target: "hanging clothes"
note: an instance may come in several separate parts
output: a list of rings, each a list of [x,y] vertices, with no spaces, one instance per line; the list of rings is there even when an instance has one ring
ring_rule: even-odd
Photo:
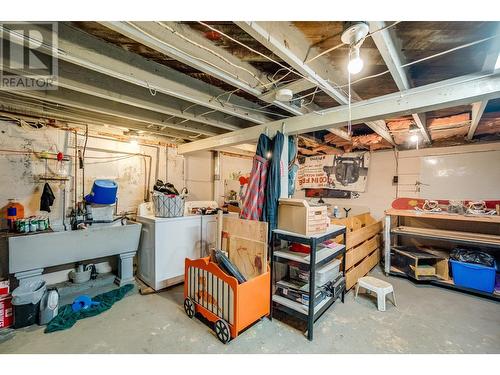
[[[268,228],[269,238],[271,238],[272,231],[277,228],[278,212],[278,200],[280,196],[281,188],[281,172],[282,168],[286,168],[289,166],[281,166],[281,158],[284,142],[284,135],[280,132],[277,133],[273,140],[271,161],[270,162],[265,195],[264,208],[265,221],[269,223]]]
[[[41,197],[40,204],[40,210],[43,211],[51,212],[50,206],[52,206],[55,199],[55,196],[49,184],[45,183]]]
[[[271,139],[264,134],[261,134],[258,142],[256,153],[253,159],[253,164],[248,185],[239,218],[253,220],[263,220],[263,208],[267,178],[269,160],[267,158],[270,152],[271,144]]]
[[[289,136],[288,139],[288,196],[290,197],[294,194],[295,190],[295,185],[296,177],[299,167],[295,162],[296,162],[298,150],[298,136]]]

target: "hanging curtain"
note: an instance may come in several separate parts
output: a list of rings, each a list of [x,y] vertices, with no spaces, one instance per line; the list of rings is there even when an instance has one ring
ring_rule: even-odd
[[[277,228],[278,204],[278,200],[280,196],[281,184],[280,178],[282,169],[281,162],[281,155],[284,143],[284,135],[280,132],[277,133],[273,140],[271,161],[270,162],[265,195],[264,210],[264,220],[268,222],[269,238],[271,238],[272,231]],[[283,166],[283,168],[287,168],[289,166]]]
[[[256,153],[253,159],[253,164],[247,189],[239,218],[253,220],[264,220],[263,210],[265,195],[265,191],[267,179],[269,161],[267,158],[270,152],[272,142],[265,134],[261,134],[258,143]]]

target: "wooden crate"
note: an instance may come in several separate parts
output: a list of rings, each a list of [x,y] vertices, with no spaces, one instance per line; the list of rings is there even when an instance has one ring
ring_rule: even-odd
[[[327,206],[310,206],[306,200],[302,199],[297,199],[281,198],[279,199],[278,214],[278,228],[283,230],[308,236],[313,234],[322,233],[327,230],[329,218],[327,212]]]
[[[377,265],[380,259],[380,249],[376,249],[372,254],[367,257],[361,262],[347,271],[346,274],[346,290],[348,290],[356,284],[358,279],[364,276],[372,269]]]
[[[346,226],[346,290],[354,286],[359,278],[364,276],[377,264],[380,259],[380,252],[381,238],[379,234],[382,230],[383,226],[382,221],[376,221],[368,212],[363,214],[341,219],[331,219],[332,224]],[[342,235],[336,239],[339,243],[343,243]]]

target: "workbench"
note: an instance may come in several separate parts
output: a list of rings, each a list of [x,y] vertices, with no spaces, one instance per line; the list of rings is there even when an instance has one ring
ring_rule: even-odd
[[[440,212],[432,213],[413,210],[400,210],[390,209],[385,212],[384,243],[384,271],[386,275],[398,276],[410,278],[409,276],[391,264],[391,248],[400,244],[439,246],[440,249],[450,249],[458,245],[464,245],[471,248],[482,249],[486,248],[491,252],[500,250],[500,216],[479,216],[452,214]],[[412,280],[416,282],[423,282],[480,296],[495,300],[500,300],[500,295],[493,293],[488,293],[455,285],[453,280],[432,280],[424,281]]]

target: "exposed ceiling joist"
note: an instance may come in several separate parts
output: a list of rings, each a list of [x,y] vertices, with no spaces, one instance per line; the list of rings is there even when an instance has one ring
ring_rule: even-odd
[[[490,41],[490,47],[483,65],[483,72],[490,72],[494,70],[496,63],[500,57],[500,44],[497,38]],[[486,108],[488,101],[482,101],[473,104],[472,109],[472,115],[471,124],[467,135],[467,139],[472,140],[476,131],[482,116]],[[500,24],[496,29],[496,34],[500,33]]]
[[[58,50],[55,51],[40,42],[40,50],[46,53],[56,54],[59,59],[133,84],[147,89],[152,93],[158,92],[258,124],[267,122],[271,119],[256,111],[258,107],[253,103],[245,99],[233,96],[230,103],[222,103],[214,98],[224,93],[223,90],[181,73],[177,71],[101,40],[60,22],[58,33]],[[22,44],[28,42],[22,35],[11,34],[11,41]],[[48,30],[40,29],[42,34]],[[1,31],[4,26],[0,26]]]
[[[256,97],[260,97],[270,83],[263,73],[247,62],[243,61],[226,50],[211,43],[199,33],[187,26],[174,21],[150,22],[124,22],[115,21],[111,22],[101,22],[101,24],[146,46],[171,57],[185,64],[203,72]],[[293,104],[277,101],[273,96],[268,96],[264,101],[277,106],[294,115],[304,114]]]
[[[197,115],[181,109],[179,104],[171,103],[177,99],[162,94],[152,95],[146,90],[137,86],[96,72],[92,72],[61,60],[58,64],[58,77],[57,86],[90,95],[147,110],[165,114],[174,117],[205,124],[218,128],[228,130],[235,130],[240,129],[240,127],[200,115]],[[5,66],[9,66],[8,62]]]
[[[260,99],[267,102],[271,102],[275,100],[276,93],[278,89],[289,89],[295,94],[299,93],[306,90],[313,88],[317,86],[316,84],[308,80],[302,78],[295,81],[285,84],[281,85],[277,88],[269,90],[259,96],[259,100]]]
[[[374,41],[398,88],[401,91],[407,90],[411,88],[410,80],[405,70],[401,66],[403,65],[401,61],[400,53],[393,40],[388,29],[384,29],[385,25],[384,22],[374,21],[376,22],[369,22],[370,30],[371,32],[378,31],[371,36]],[[425,120],[425,115],[414,113],[412,116],[416,124],[419,128],[425,143],[431,143],[431,138],[428,131]]]
[[[143,131],[147,133],[170,138],[185,140],[193,140],[185,133],[172,130],[158,130],[147,128],[143,124],[137,123],[123,119],[110,119],[97,113],[92,113],[88,112],[84,114],[80,114],[73,110],[69,113],[62,109],[48,109],[42,104],[36,104],[30,103],[29,107],[24,100],[22,104],[9,98],[3,97],[0,91],[0,109],[7,112],[11,113],[14,118],[16,115],[27,116],[34,118],[38,117],[44,119],[54,119],[59,121],[107,126],[119,127]]]
[[[329,95],[341,104],[347,104],[345,93],[335,87],[328,81],[329,77],[327,73],[330,68],[331,64],[320,66],[320,62],[314,62],[310,64],[304,63],[305,55],[309,49],[310,44],[302,33],[289,22],[270,22],[242,21],[235,23],[241,28],[267,48],[286,62],[294,69],[318,85]]]
[[[187,65],[197,69],[256,96],[260,95],[263,89],[258,86],[269,82],[261,72],[248,63],[242,61],[227,51],[212,44],[201,34],[192,29],[187,25],[172,21],[150,22],[127,22],[113,21],[111,22],[99,22],[104,26],[144,45],[173,58]]]
[[[479,124],[481,118],[483,114],[486,107],[488,100],[483,100],[485,101],[476,102],[472,104],[471,118],[471,122],[467,135],[467,139],[472,140],[475,133]]]
[[[83,94],[60,87],[58,90],[38,91],[34,90],[26,91],[16,91],[16,95],[28,97],[66,106],[83,109],[94,112],[112,116],[146,124],[152,124],[157,126],[179,130],[194,134],[201,134],[211,136],[217,135],[221,133],[215,132],[205,125],[191,122],[180,124],[171,123],[165,115],[159,113],[131,107],[121,103],[99,98],[94,96]]]
[[[430,111],[500,97],[500,71],[498,70],[491,74],[477,73],[414,88],[404,91],[354,103],[351,106],[351,119],[354,124],[390,117]],[[267,129],[269,133],[283,130],[287,134],[299,134],[331,127],[340,127],[345,125],[349,118],[349,110],[347,104],[327,110],[322,113],[313,113],[306,115],[273,122],[189,143],[179,147],[179,153],[186,153],[218,147],[254,141]]]
[[[268,22],[243,21],[235,23],[267,48],[285,61],[294,69],[303,75],[309,80],[316,83],[324,92],[343,105],[348,103],[349,99],[345,92],[335,86],[335,82],[339,82],[344,79],[335,69],[327,59],[321,57],[309,63],[305,63],[306,55],[311,48],[310,44],[302,33],[289,22]],[[393,145],[395,145],[394,141],[388,130],[383,119],[376,123],[366,123],[370,128],[376,132]],[[360,98],[355,92],[351,90],[351,98],[354,100],[360,100]]]

